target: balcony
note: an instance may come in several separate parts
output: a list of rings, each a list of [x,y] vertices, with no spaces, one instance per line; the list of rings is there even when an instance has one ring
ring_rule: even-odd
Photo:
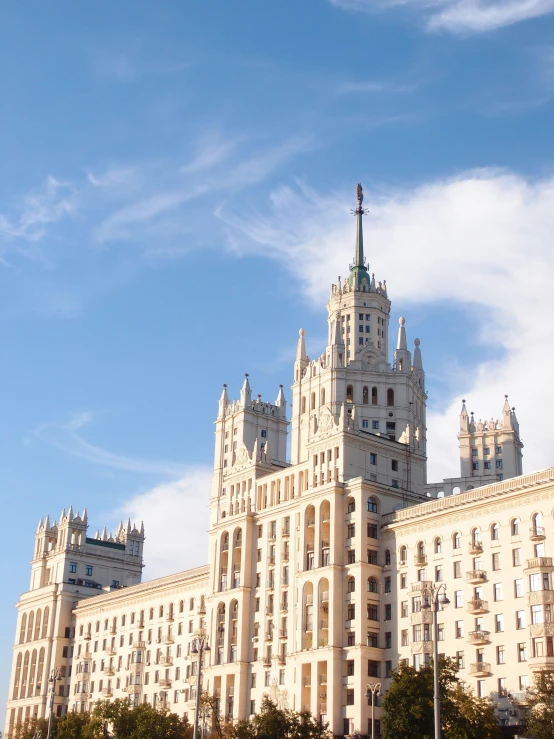
[[[489,643],[490,639],[490,632],[482,630],[477,630],[469,633],[468,636],[468,642],[473,645],[483,645]]]
[[[414,562],[415,566],[420,567],[425,567],[427,564],[427,555],[423,554],[418,554],[414,556]]]
[[[273,555],[269,555],[268,558],[268,565],[273,566],[275,565],[275,556]]]
[[[425,653],[429,654],[433,652],[433,642],[428,640],[424,641],[420,641],[412,642],[411,647],[411,653]]]
[[[168,655],[161,655],[159,659],[159,663],[160,665],[168,667],[173,666],[173,657]]]
[[[488,612],[488,602],[484,600],[480,599],[473,599],[468,602],[467,607],[467,611],[472,614],[476,615],[481,614]]]
[[[112,626],[109,631],[109,634],[113,636],[117,635],[117,630],[116,626]]]
[[[288,637],[288,633],[286,631],[282,631],[281,630],[279,639],[287,639]]]
[[[524,572],[530,574],[534,572],[551,572],[554,570],[553,561],[553,557],[538,557],[526,560],[526,566]]]
[[[279,666],[283,666],[286,665],[286,658],[285,654],[280,654],[278,657],[278,662]]]
[[[302,680],[303,687],[311,687],[311,677],[309,676],[304,676]]]
[[[85,641],[90,641],[91,639],[91,634],[89,633],[85,633],[84,638]]]
[[[172,683],[171,679],[167,678],[160,678],[159,682],[159,686],[162,688],[166,688],[167,689],[171,688],[172,684]]]
[[[321,673],[319,677],[319,685],[324,686],[322,685],[327,685],[327,673]]]
[[[523,706],[527,705],[528,701],[528,696],[526,691],[516,691],[507,694],[513,704],[517,706]]]
[[[206,613],[206,608],[205,604],[202,604],[197,607],[197,615],[205,615]]]
[[[115,656],[116,652],[114,647],[108,647],[104,650],[104,654],[108,656]]]
[[[271,666],[271,657],[267,656],[266,655],[263,659],[263,667],[268,668],[272,667]]]
[[[82,655],[83,662],[84,661],[90,661],[92,658],[92,654],[91,652],[87,650]]]
[[[534,591],[527,594],[527,601],[529,606],[533,605],[542,604],[554,604],[554,590],[541,590],[539,591]]]
[[[282,537],[288,538],[289,536],[290,538],[290,529],[288,528],[283,527],[282,530]]]
[[[532,637],[549,636],[554,636],[554,623],[540,623],[538,624],[531,624],[529,628],[530,628],[530,633]]]
[[[142,690],[142,686],[139,682],[139,684],[132,684],[128,685],[126,689],[129,694],[137,694],[141,692]]]
[[[545,531],[544,527],[540,526],[533,526],[530,530],[530,541],[536,542],[543,541],[546,537]]]
[[[265,633],[265,641],[272,641],[273,639],[273,635],[271,631],[269,631]]]
[[[168,632],[167,633],[163,635],[162,640],[164,644],[169,645],[173,644],[174,643],[174,639],[172,633]]]
[[[482,662],[478,662],[470,664],[469,669],[470,675],[477,677],[485,677],[491,674],[491,667],[490,663]]]
[[[311,528],[315,527],[315,519],[311,519],[306,522],[307,528]]]
[[[133,645],[136,650],[142,650],[146,649],[146,643],[143,641],[138,641]]]
[[[174,614],[171,612],[169,612],[166,616],[166,622],[172,623],[174,620]]]
[[[103,688],[102,693],[103,697],[106,698],[110,698],[113,696],[113,692],[111,688]]]
[[[483,553],[483,543],[480,541],[475,540],[469,544],[469,554],[472,555],[477,556]]]
[[[466,576],[465,581],[469,584],[478,584],[482,583],[486,581],[486,572],[482,570],[472,570],[466,572]]]
[[[109,666],[105,666],[103,670],[103,674],[106,676],[112,676],[116,673],[114,673],[114,668],[115,667],[107,665]]]
[[[424,580],[426,581],[420,581],[411,585],[411,593],[420,593],[431,588],[433,583],[430,581]]]
[[[550,672],[554,670],[554,656],[542,656],[529,659],[528,663],[530,670],[534,673],[539,673],[544,671],[548,671]]]
[[[410,625],[427,624],[431,624],[433,621],[433,615],[431,611],[427,609],[410,614]]]

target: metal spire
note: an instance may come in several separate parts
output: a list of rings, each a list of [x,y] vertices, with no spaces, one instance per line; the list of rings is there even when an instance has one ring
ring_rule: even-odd
[[[358,184],[356,189],[357,199],[357,209],[350,212],[357,218],[356,229],[356,247],[354,263],[350,266],[351,274],[349,278],[350,285],[353,285],[353,280],[359,284],[365,276],[369,290],[370,283],[370,278],[367,272],[367,265],[364,258],[363,239],[363,231],[362,218],[368,211],[363,208],[363,189],[361,184]]]

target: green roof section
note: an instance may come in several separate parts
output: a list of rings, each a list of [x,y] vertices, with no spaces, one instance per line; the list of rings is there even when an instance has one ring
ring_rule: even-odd
[[[356,217],[356,245],[354,262],[350,267],[350,274],[348,278],[348,282],[352,287],[356,284],[360,285],[365,278],[369,287],[371,280],[370,276],[367,270],[368,265],[365,260],[364,254],[363,235],[363,226],[362,219],[366,212],[363,206],[363,189],[361,184],[357,184],[357,208],[353,212]]]
[[[125,551],[125,545],[116,542],[112,542],[95,539],[90,537],[86,537],[86,544],[89,544],[106,548],[114,549],[122,551]]]

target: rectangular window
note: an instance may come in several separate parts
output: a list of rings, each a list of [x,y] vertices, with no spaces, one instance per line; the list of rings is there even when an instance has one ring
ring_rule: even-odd
[[[391,462],[391,467],[392,471],[398,471],[398,460],[392,459]]]
[[[377,455],[374,453],[370,453],[370,464],[372,465],[376,465],[377,463]]]
[[[501,446],[497,446],[496,445],[495,450],[496,455],[498,455],[502,454],[502,448]]]
[[[461,561],[457,561],[453,563],[454,577],[455,579],[461,578]]]
[[[368,563],[377,565],[378,563],[378,552],[375,550],[367,550],[367,555]]]
[[[380,662],[372,660],[368,660],[368,677],[380,677]]]
[[[459,590],[454,593],[455,608],[462,608],[463,606],[463,591]]]
[[[73,562],[70,562],[70,567],[69,569],[70,573],[76,573],[77,571],[77,563]]]
[[[504,618],[503,614],[496,614],[495,617],[495,632],[499,633],[504,631]]]
[[[464,652],[462,651],[457,651],[456,654],[456,662],[458,670],[464,668]]]
[[[503,599],[503,583],[495,583],[493,587],[494,589],[494,601],[502,601]]]
[[[478,680],[477,683],[477,694],[479,698],[485,698],[487,694],[486,691],[486,681],[484,680]]]
[[[516,612],[516,628],[518,629],[522,629],[526,628],[526,624],[525,611],[521,610],[520,610]]]
[[[359,345],[363,345],[364,342],[363,337],[360,336],[359,339]]]
[[[368,523],[367,526],[367,536],[370,538],[377,539],[378,537],[378,525],[373,523]]]
[[[385,615],[384,620],[389,622],[392,618],[392,605],[390,604],[385,604]]]
[[[505,651],[504,646],[497,646],[496,649],[497,664],[505,664]]]
[[[355,524],[351,523],[347,525],[347,538],[351,539],[355,537]]]
[[[365,428],[369,428],[369,421],[367,420],[363,420],[362,423],[362,427]]]
[[[503,465],[503,464],[502,460],[496,460],[496,468],[498,469],[502,469]]]
[[[526,642],[521,642],[523,643],[518,643],[517,648],[518,661],[521,662],[526,662],[527,660],[527,646]]]
[[[407,617],[408,615],[408,601],[405,601],[401,602],[401,617]]]
[[[391,593],[392,591],[392,581],[391,577],[385,577],[384,582],[384,592],[387,593]]]
[[[473,462],[473,470],[475,471],[479,469],[479,462],[477,461],[478,462]]]
[[[442,571],[442,565],[441,567],[440,565],[435,567],[435,582],[440,582],[443,580]]]
[[[512,554],[513,566],[520,566],[521,564],[521,550],[518,548],[512,550]]]
[[[478,455],[478,449],[476,448],[472,448],[472,455],[473,457],[477,457]]]
[[[400,588],[402,589],[406,589],[407,587],[407,575],[404,573],[402,573],[400,577]]]
[[[368,632],[367,635],[367,646],[372,647],[378,648],[378,633],[376,632]]]
[[[379,429],[379,421],[375,420],[373,420],[372,423],[372,429],[377,430]]]
[[[348,660],[346,663],[346,676],[354,676],[354,660]]]
[[[487,460],[485,461],[484,462],[484,469],[491,469],[491,462]]]
[[[455,622],[455,632],[456,638],[463,638],[464,636],[464,624],[463,620],[459,620]]]
[[[514,582],[514,590],[515,596],[516,598],[520,598],[524,596],[524,594],[523,579],[516,579]]]
[[[378,606],[374,604],[368,604],[367,607],[367,616],[368,620],[378,621],[379,620],[378,613]]]
[[[496,571],[500,570],[500,555],[498,552],[492,554],[492,571]]]
[[[409,646],[409,633],[407,629],[405,629],[401,631],[401,646]]]
[[[86,565],[85,568],[85,575],[88,576],[92,576],[93,572],[93,566],[89,565]]]

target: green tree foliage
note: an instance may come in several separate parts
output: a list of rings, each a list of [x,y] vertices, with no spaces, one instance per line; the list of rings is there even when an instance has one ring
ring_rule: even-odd
[[[332,736],[326,725],[321,725],[307,710],[299,713],[286,709],[279,709],[267,696],[262,701],[261,710],[248,721],[240,721],[227,729],[226,739],[328,739]]]
[[[554,672],[542,672],[536,676],[533,687],[528,689],[527,693],[528,699],[528,708],[526,726],[526,734],[534,739],[554,739]]]
[[[90,727],[91,731],[86,738],[97,739],[107,736],[117,739],[192,739],[192,728],[188,722],[173,713],[158,710],[149,704],[141,704],[135,707],[131,706],[127,700],[118,699],[113,701],[99,701],[95,706],[91,716]]]
[[[409,666],[401,665],[392,675],[392,683],[383,701],[384,716],[381,723],[383,739],[434,739],[433,671],[432,666],[424,667],[418,671]],[[441,700],[441,728],[444,739],[495,739],[501,735],[492,705],[488,700],[478,698],[458,679],[456,665],[452,659],[441,659],[439,666],[439,680]]]

